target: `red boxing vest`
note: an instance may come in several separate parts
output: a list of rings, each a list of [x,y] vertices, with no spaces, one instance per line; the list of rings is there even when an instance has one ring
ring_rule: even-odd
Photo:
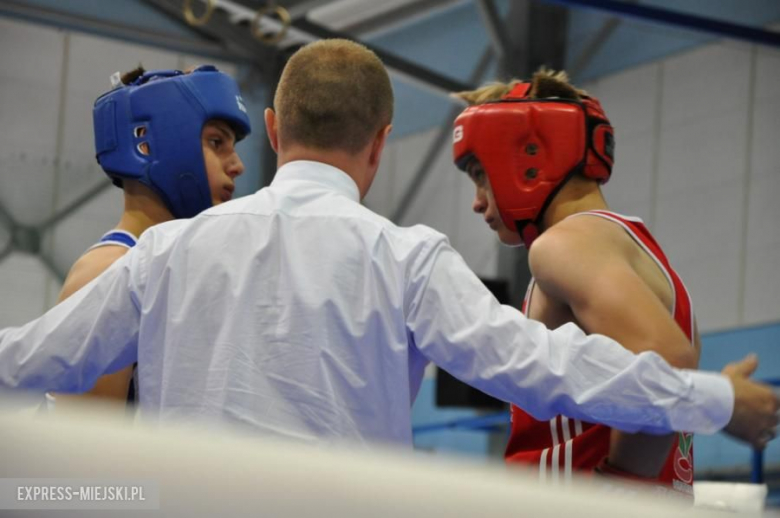
[[[583,422],[560,415],[548,421],[538,421],[513,404],[511,411],[512,418],[511,433],[504,459],[509,463],[522,463],[538,466],[540,479],[561,482],[569,480],[573,471],[592,471],[608,454],[611,429],[603,425]],[[673,315],[674,319],[694,346],[694,318],[690,296],[678,275],[671,267],[664,253],[640,219],[621,216],[607,211],[590,211],[583,214],[605,218],[619,225],[653,258],[664,273],[674,290]],[[682,493],[693,495],[693,435],[688,433],[678,433],[669,456],[656,482]],[[523,313],[528,315],[535,282],[532,278],[523,305]]]

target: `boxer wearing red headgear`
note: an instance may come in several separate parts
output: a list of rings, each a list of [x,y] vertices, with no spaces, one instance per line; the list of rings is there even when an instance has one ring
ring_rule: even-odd
[[[466,170],[477,187],[473,207],[506,245],[529,245],[529,263],[533,276],[523,306],[525,314],[554,328],[572,321],[588,332],[608,335],[634,352],[654,350],[676,367],[695,368],[698,362],[700,343],[687,291],[641,220],[610,213],[599,186],[610,178],[613,160],[613,130],[598,101],[570,85],[565,74],[543,70],[534,75],[532,82],[490,86],[457,95],[471,104],[455,121],[454,158],[460,168]],[[663,436],[625,434],[597,424],[587,423],[561,416],[541,423],[517,407],[513,407],[512,432],[506,452],[506,461],[535,464],[543,478],[564,481],[577,469],[649,482],[684,493],[692,493],[692,435],[686,434]],[[750,359],[743,367],[752,367]]]

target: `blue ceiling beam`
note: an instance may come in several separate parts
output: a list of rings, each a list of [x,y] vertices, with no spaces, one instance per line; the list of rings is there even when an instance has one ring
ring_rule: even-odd
[[[572,7],[580,7],[593,9],[624,17],[660,23],[703,32],[729,38],[775,47],[780,47],[780,33],[714,19],[633,3],[629,3],[612,0],[541,0],[547,3],[557,4]]]

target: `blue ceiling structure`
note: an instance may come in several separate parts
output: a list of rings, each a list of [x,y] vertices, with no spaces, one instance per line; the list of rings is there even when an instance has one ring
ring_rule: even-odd
[[[742,38],[737,38],[738,34],[734,28],[721,25],[727,24],[763,33],[767,44],[780,41],[780,33],[769,32],[765,27],[780,21],[780,2],[773,0],[645,0],[639,2],[608,2],[600,1],[578,2],[565,0],[558,2],[571,6],[567,44],[567,68],[573,66],[579,54],[592,38],[610,19],[619,16],[620,24],[591,58],[588,65],[577,75],[576,80],[585,81],[675,53],[725,37],[750,41]],[[621,13],[611,8],[612,4],[622,4],[625,8]],[[688,15],[687,24],[679,23],[681,16]],[[658,16],[654,19],[644,16],[647,12]],[[761,42],[758,36],[753,42]],[[641,8],[632,12],[633,7]]]
[[[538,0],[534,3],[564,4],[567,16],[565,67],[574,73],[574,81],[586,81],[724,37],[740,37],[734,29],[743,28],[764,36],[769,45],[778,34],[765,29],[780,20],[780,3],[775,0],[623,0]],[[0,13],[72,29],[216,57],[244,63],[248,57],[232,51],[215,38],[205,38],[182,21],[164,14],[144,0],[117,0],[110,2],[98,0],[0,0]],[[461,84],[468,85],[475,69],[491,44],[491,36],[479,7],[480,0],[449,2],[450,7],[430,10],[429,15],[415,16],[410,22],[398,24],[364,39],[367,44]],[[393,76],[398,109],[394,123],[394,138],[416,133],[441,124],[452,107],[452,101],[445,96],[398,77]],[[498,62],[494,60],[479,82],[497,78]],[[497,13],[504,17],[510,8],[511,0],[495,0]],[[523,29],[506,25],[505,30],[511,36]],[[297,2],[278,2],[283,5]]]

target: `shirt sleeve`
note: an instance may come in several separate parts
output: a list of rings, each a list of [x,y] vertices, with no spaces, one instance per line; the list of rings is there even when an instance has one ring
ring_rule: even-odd
[[[39,318],[21,327],[0,329],[0,389],[25,389],[31,392],[55,391],[64,393],[89,391],[100,375],[114,372],[137,361],[137,343],[140,315],[132,272],[133,265],[137,265],[141,258],[136,248],[126,254],[99,276]]]
[[[500,305],[443,237],[432,241],[418,256],[409,269],[405,307],[408,328],[415,345],[423,355],[459,379],[495,397],[515,404],[542,421],[559,414],[603,424],[630,432],[662,433],[681,431],[709,434],[717,432],[727,425],[733,412],[734,398],[733,387],[727,378],[718,374],[673,369],[657,353],[647,352],[635,355],[607,336],[586,334],[572,323],[551,331],[539,322],[528,319],[513,307]]]

